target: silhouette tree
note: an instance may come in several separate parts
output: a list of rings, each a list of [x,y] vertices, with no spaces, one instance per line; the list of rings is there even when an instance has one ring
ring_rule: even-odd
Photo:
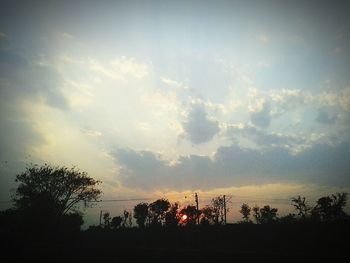
[[[256,222],[256,223],[260,223],[261,221],[261,215],[259,206],[255,205],[252,209],[253,213],[253,216]]]
[[[134,208],[134,215],[133,215],[136,220],[136,224],[137,223],[139,227],[144,228],[145,226],[146,219],[149,217],[149,210],[148,212],[149,207],[147,203],[138,203]]]
[[[88,177],[87,173],[79,171],[76,168],[56,167],[46,164],[42,166],[34,165],[27,167],[25,171],[17,175],[15,180],[18,184],[15,194],[13,199],[18,216],[20,218],[18,227],[23,228],[24,231],[40,231],[41,232],[54,231],[60,232],[61,227],[72,228],[81,228],[82,217],[78,209],[81,202],[87,207],[90,201],[97,201],[101,193],[97,186],[100,182]],[[76,226],[68,224],[78,224]]]
[[[179,216],[178,211],[179,207],[178,203],[173,203],[175,204],[172,204],[167,212],[166,211],[165,218],[165,225],[168,227],[174,227],[178,226],[179,220],[180,219]]]
[[[249,218],[250,214],[252,209],[250,208],[248,204],[243,203],[241,206],[240,213],[241,213],[243,218],[245,222],[249,222],[250,221]]]
[[[252,210],[253,210],[253,215],[257,223],[263,224],[266,223],[271,223],[276,221],[277,219],[277,213],[278,209],[276,208],[272,208],[268,205],[266,205],[262,208],[257,207],[259,206],[254,206]]]
[[[212,202],[212,206],[214,215],[214,224],[224,224],[224,208],[225,210],[224,202],[224,198],[220,196],[216,196],[218,197],[213,198],[211,204]]]
[[[295,223],[297,221],[297,217],[296,219],[295,214],[290,213],[287,215],[283,216],[278,219],[278,222],[286,224]]]
[[[110,227],[110,223],[111,219],[110,214],[109,212],[105,212],[103,215],[104,222],[104,226],[107,228],[108,228]]]
[[[260,213],[261,215],[260,219],[261,223],[271,223],[275,221],[276,221],[277,217],[277,213],[278,209],[276,208],[272,208],[268,205],[265,205],[264,207],[260,209]]]
[[[348,217],[344,210],[347,200],[347,193],[337,193],[330,196],[327,196],[319,198],[316,205],[312,210],[311,212],[312,216],[313,219],[322,220],[326,221],[331,220],[343,219]]]
[[[102,191],[95,187],[101,182],[95,180],[87,175],[87,173],[79,171],[75,168],[55,167],[46,164],[42,166],[33,165],[33,166],[27,168],[23,173],[16,175],[16,180],[19,184],[13,199],[18,210],[29,210],[34,212],[47,213],[57,215],[62,215],[76,210],[79,203],[83,201],[85,206],[91,201],[97,201]]]
[[[185,221],[184,222],[185,225],[195,225],[199,216],[199,212],[196,207],[197,206],[191,205],[189,205],[182,209],[181,208],[180,214],[182,215],[186,215],[187,217]]]
[[[308,213],[311,209],[307,203],[305,197],[297,196],[299,197],[293,197],[291,201],[292,201],[292,204],[298,213],[299,216],[303,219],[304,219],[307,217]]]
[[[131,227],[132,225],[132,216],[130,212],[126,210],[124,210],[123,213],[123,221],[122,223],[123,227]]]
[[[169,201],[168,200],[163,198],[164,199],[159,199],[150,204],[149,207],[151,214],[151,224],[154,225],[162,225],[163,221],[164,221],[166,212],[167,212],[171,205]]]
[[[121,225],[123,221],[123,218],[120,216],[115,216],[117,217],[113,217],[111,221],[111,227],[114,229],[120,228]]]
[[[214,224],[216,216],[214,212],[214,208],[211,206],[207,206],[201,209],[201,217],[200,224],[203,225],[207,225]]]

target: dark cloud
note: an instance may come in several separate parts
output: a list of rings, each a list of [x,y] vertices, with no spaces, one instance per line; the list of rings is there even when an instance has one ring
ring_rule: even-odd
[[[264,101],[262,108],[258,111],[251,112],[250,117],[253,124],[262,128],[266,128],[267,127],[270,125],[271,118],[270,107],[270,103],[266,101]]]
[[[61,91],[63,85],[63,81],[60,75],[56,69],[50,65],[35,63],[27,59],[22,55],[10,49],[2,49],[0,52],[0,83],[2,96],[7,100],[14,100],[17,98],[25,98],[35,99],[38,97],[43,97],[48,105],[58,108],[62,110],[67,110],[69,107],[68,101],[64,96]]]
[[[204,143],[210,141],[213,137],[215,135],[220,131],[218,121],[209,119],[205,110],[204,106],[198,105],[194,105],[191,109],[187,117],[186,121],[183,122],[182,125],[185,131],[187,137],[192,143],[197,144]]]
[[[169,189],[183,190],[190,189],[211,189],[219,187],[226,187],[252,184],[290,182],[297,183],[310,183],[322,185],[350,186],[350,179],[347,173],[350,169],[350,146],[347,142],[335,145],[323,144],[317,144],[297,154],[293,154],[283,147],[272,147],[262,150],[242,148],[236,145],[225,147],[219,147],[213,159],[206,156],[193,155],[189,156],[182,156],[172,165],[149,151],[136,152],[130,149],[126,150],[120,149],[112,153],[118,163],[122,166],[121,175],[124,186],[146,190]]]
[[[332,114],[327,112],[327,111],[321,109],[319,110],[318,111],[318,115],[316,119],[317,122],[328,125],[334,125],[338,118],[338,115],[336,114]]]
[[[62,80],[56,69],[48,65],[34,63],[23,55],[8,48],[0,48],[0,148],[0,187],[0,192],[5,194],[0,196],[3,200],[8,199],[8,194],[14,185],[14,176],[23,169],[27,163],[35,160],[28,158],[28,152],[31,147],[45,143],[44,137],[38,131],[34,129],[33,117],[28,115],[25,109],[17,102],[24,100],[28,101],[34,104],[40,99],[44,99],[46,103],[52,107],[58,108],[64,110],[68,110],[68,103],[60,90],[62,84]]]

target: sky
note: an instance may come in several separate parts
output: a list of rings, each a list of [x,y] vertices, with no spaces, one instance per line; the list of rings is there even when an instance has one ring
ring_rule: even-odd
[[[350,4],[345,1],[263,1],[2,1],[0,25],[0,200],[7,201],[13,193],[15,176],[31,163],[75,166],[102,182],[103,199],[156,198],[165,197],[184,204],[194,202],[193,194],[197,192],[203,205],[215,196],[225,194],[231,197],[233,209],[232,216],[237,217],[238,206],[243,202],[274,205],[283,210],[293,196],[302,195],[314,200],[323,195],[350,190],[350,18]]]

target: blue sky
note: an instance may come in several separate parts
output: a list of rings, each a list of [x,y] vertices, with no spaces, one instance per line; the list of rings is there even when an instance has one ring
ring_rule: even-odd
[[[243,201],[247,198],[288,198],[299,194],[314,197],[330,193],[349,190],[350,146],[349,130],[350,126],[350,34],[349,3],[340,1],[32,1],[3,1],[0,19],[0,44],[1,200],[8,200],[14,177],[29,162],[76,166],[101,180],[105,198],[169,196],[175,200],[195,191],[203,195],[230,194]]]

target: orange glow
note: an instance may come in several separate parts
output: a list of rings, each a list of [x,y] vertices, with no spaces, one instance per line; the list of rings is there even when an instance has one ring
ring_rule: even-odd
[[[183,214],[181,218],[184,222],[187,218],[187,215],[185,214],[184,215]]]

